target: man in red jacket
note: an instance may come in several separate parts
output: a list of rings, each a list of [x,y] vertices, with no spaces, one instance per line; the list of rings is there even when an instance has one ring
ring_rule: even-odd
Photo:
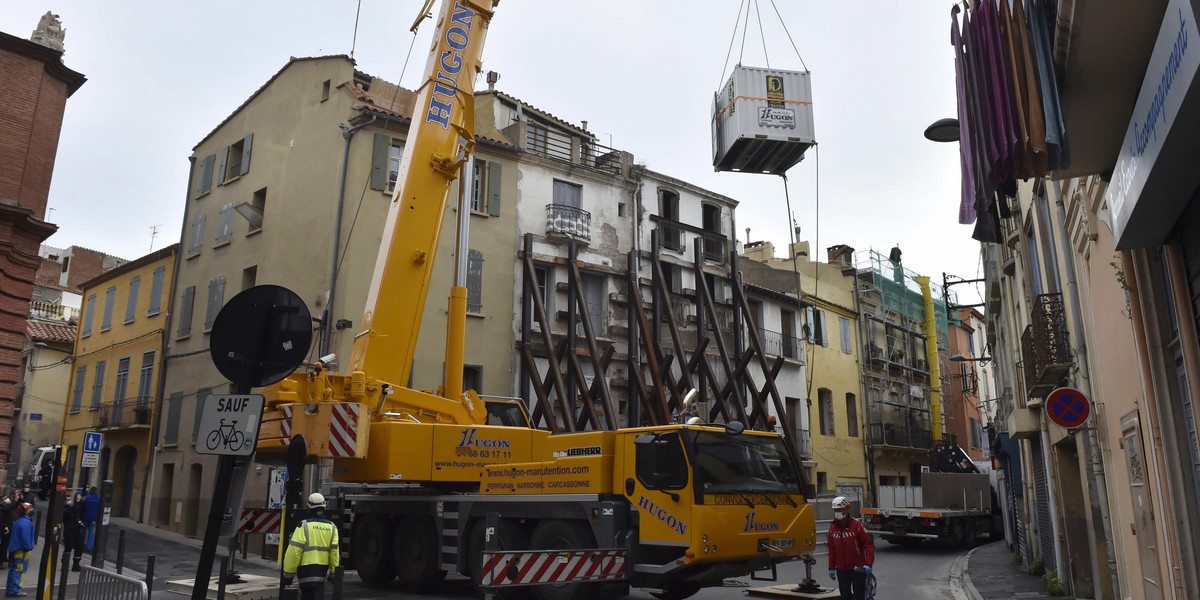
[[[845,600],[865,600],[866,578],[871,573],[874,557],[873,539],[860,521],[849,515],[850,502],[847,498],[839,496],[834,499],[832,503],[834,518],[827,536],[827,543],[829,559],[829,576],[838,582],[841,598]]]

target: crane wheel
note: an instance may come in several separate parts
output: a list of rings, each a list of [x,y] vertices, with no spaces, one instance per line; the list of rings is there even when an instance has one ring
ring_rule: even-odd
[[[392,546],[393,569],[405,590],[420,592],[428,591],[442,581],[447,573],[439,569],[440,546],[433,521],[427,517],[405,517],[397,520]]]
[[[533,531],[530,542],[530,549],[562,550],[567,549],[592,549],[597,546],[591,531],[581,520],[546,520],[537,524]],[[540,600],[591,600],[599,589],[597,584],[586,584],[574,583],[568,584],[538,585],[532,588],[533,595]]]
[[[486,527],[486,520],[480,517],[472,523],[468,535],[467,542],[466,573],[476,587],[480,586],[482,577],[484,542],[484,534]],[[529,547],[528,536],[525,529],[510,520],[499,520],[496,530],[499,549],[505,551],[525,550]],[[493,595],[497,598],[509,598],[514,597],[512,588]],[[515,592],[524,593],[529,588],[520,588]]]
[[[385,516],[368,514],[355,518],[352,540],[352,552],[355,566],[360,577],[369,586],[377,588],[386,586],[392,582],[396,575],[393,560],[393,531],[392,524]]]

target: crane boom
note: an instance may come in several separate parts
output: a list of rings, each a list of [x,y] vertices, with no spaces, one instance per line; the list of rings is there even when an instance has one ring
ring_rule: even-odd
[[[456,0],[443,3],[435,34],[434,46],[427,66],[399,170],[397,186],[388,215],[368,295],[361,328],[354,341],[351,371],[362,371],[375,380],[401,385],[408,381],[429,286],[450,187],[474,147],[474,85],[487,28],[498,0]],[[460,289],[462,312],[452,311],[448,318],[465,320],[465,290]],[[461,373],[462,365],[446,365],[446,373]],[[462,345],[462,339],[446,343]]]

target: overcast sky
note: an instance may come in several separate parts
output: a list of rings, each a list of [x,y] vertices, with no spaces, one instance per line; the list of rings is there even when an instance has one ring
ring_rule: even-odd
[[[26,39],[47,9],[59,15],[65,29],[66,65],[86,75],[88,82],[68,100],[46,219],[61,227],[47,243],[60,247],[79,245],[132,259],[151,251],[151,227],[159,226],[155,250],[179,239],[191,148],[287,62],[289,58],[351,52],[357,2],[244,1],[168,2],[69,0],[24,0],[0,9],[0,30]],[[940,281],[942,271],[973,279],[979,272],[979,246],[957,219],[960,178],[956,145],[925,141],[922,130],[936,119],[955,115],[953,51],[949,43],[950,0],[836,2],[828,0],[774,0],[811,76],[820,168],[814,151],[788,174],[794,217],[816,250],[839,244],[884,252],[899,243],[907,266]],[[727,66],[725,62],[741,0],[502,0],[491,26],[484,51],[483,68],[501,73],[497,88],[573,123],[586,119],[602,143],[630,152],[651,169],[735,198],[739,241],[770,240],[782,256],[789,240],[783,184],[776,176],[714,172],[711,165],[710,105],[715,91],[734,64],[802,70],[770,0],[757,0],[743,47],[740,29]],[[359,70],[392,81],[399,80],[412,37],[408,31],[421,0],[362,0],[355,55]],[[402,86],[416,88],[426,61],[433,24],[427,20],[419,33]]]

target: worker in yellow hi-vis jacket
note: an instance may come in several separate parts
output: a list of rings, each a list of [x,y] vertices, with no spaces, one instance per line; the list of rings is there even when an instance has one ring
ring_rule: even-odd
[[[314,493],[308,497],[308,507],[312,511],[310,517],[298,524],[289,542],[284,559],[284,585],[291,585],[293,577],[298,578],[301,595],[301,600],[315,600],[324,598],[324,585],[326,580],[340,563],[339,541],[337,527],[330,521],[322,517],[327,502],[321,493]]]

